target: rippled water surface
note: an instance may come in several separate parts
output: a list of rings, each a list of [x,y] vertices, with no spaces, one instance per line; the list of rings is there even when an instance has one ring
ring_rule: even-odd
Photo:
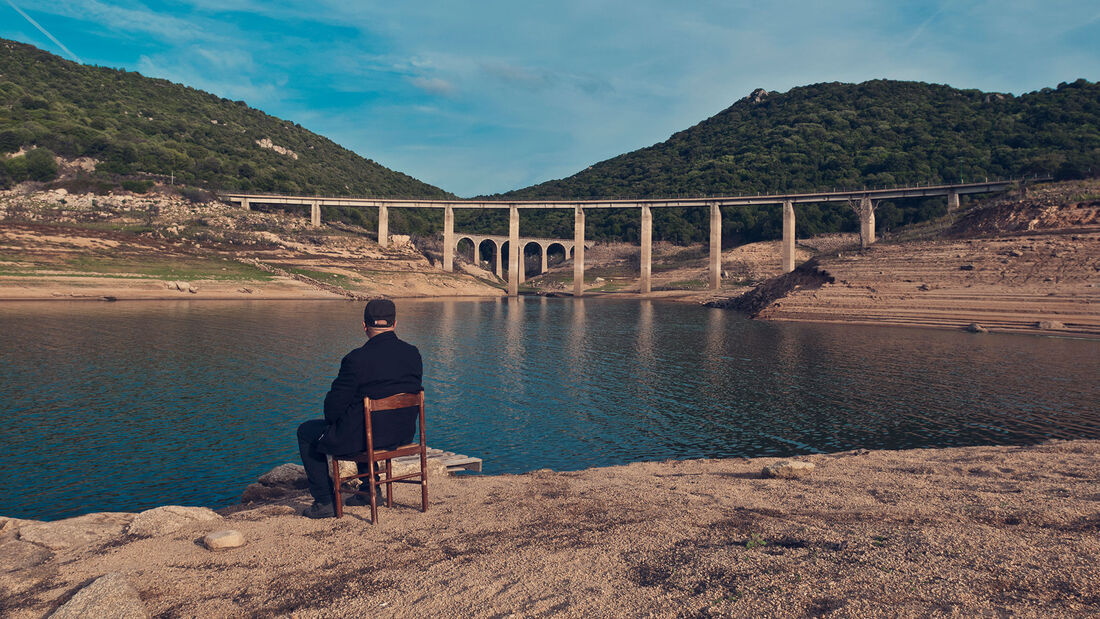
[[[680,304],[642,301],[523,298],[516,300],[399,302],[399,335],[420,347],[425,359],[429,444],[485,459],[485,472],[519,472],[542,468],[567,469],[671,458],[787,455],[853,449],[1028,443],[1047,438],[1100,438],[1100,345],[1095,341],[903,329],[750,322],[733,313]],[[321,403],[343,354],[361,344],[361,305],[342,302],[207,302],[0,303],[0,482],[0,515],[49,519],[102,510],[132,511],[163,504],[226,505],[260,474],[279,463],[297,460],[295,428],[304,419],[321,416]]]

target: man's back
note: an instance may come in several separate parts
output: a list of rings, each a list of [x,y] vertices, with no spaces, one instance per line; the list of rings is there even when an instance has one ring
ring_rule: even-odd
[[[399,339],[392,330],[372,336],[363,346],[352,351],[343,358],[338,376],[333,382],[324,402],[324,416],[330,427],[317,444],[322,452],[339,455],[366,451],[363,398],[377,399],[401,393],[415,393],[422,390],[422,359],[416,347]],[[375,448],[386,448],[409,442],[415,433],[417,409],[411,408],[372,415]]]

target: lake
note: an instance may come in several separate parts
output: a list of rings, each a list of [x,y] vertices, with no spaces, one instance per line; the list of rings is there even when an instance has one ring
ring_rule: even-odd
[[[1100,438],[1100,342],[1085,340],[898,328],[757,322],[728,311],[672,302],[528,297],[519,299],[398,301],[398,335],[419,347],[425,360],[429,444],[485,459],[485,473],[517,473],[543,468],[563,470],[672,458],[782,456],[843,450],[1031,443],[1050,438]],[[181,302],[0,302],[0,482],[0,515],[50,520],[95,511],[135,511],[163,504],[222,506],[234,502],[245,486],[276,464],[298,461],[295,432],[300,421],[321,416],[321,403],[343,355],[363,342],[361,304],[339,301]]]

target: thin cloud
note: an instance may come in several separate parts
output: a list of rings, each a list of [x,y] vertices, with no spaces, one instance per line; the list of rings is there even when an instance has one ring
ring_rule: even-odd
[[[58,46],[74,60],[79,63],[83,64],[82,60],[59,40],[36,21],[28,15],[10,0],[6,0],[11,7],[31,24]]]
[[[429,94],[450,97],[457,93],[457,87],[449,81],[439,78],[413,77],[409,81],[417,88]]]
[[[919,25],[903,45],[903,47],[908,47],[916,41],[921,35],[929,24],[941,14],[945,10],[941,7]]]

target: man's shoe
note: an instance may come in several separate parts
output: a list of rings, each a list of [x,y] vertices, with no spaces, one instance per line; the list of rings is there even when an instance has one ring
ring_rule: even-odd
[[[344,501],[344,505],[349,506],[370,506],[369,492],[369,488],[364,490],[367,494],[352,494]],[[376,487],[377,505],[380,506],[385,506],[385,499],[381,487]]]
[[[313,519],[317,519],[335,517],[335,509],[332,503],[321,503],[314,501],[311,506],[305,509],[302,513],[303,516]]]

